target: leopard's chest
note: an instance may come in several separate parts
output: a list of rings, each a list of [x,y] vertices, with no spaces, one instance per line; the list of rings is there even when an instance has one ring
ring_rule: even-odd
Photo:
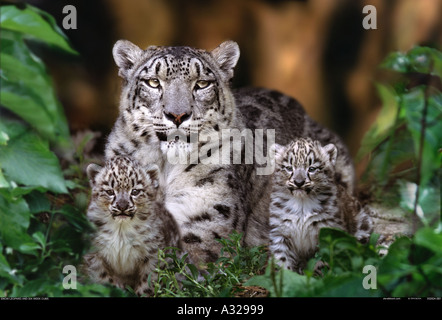
[[[199,164],[181,165],[175,165],[165,164],[163,174],[163,182],[165,198],[165,206],[179,224],[188,222],[204,213],[209,214],[214,211],[213,207],[220,203],[221,199],[228,203],[231,196],[231,192],[226,184],[228,172],[230,171],[228,166],[216,165],[209,165],[198,163]],[[222,171],[223,175],[219,175]]]

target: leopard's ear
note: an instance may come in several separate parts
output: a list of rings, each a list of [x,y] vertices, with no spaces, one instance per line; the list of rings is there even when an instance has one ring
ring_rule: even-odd
[[[102,167],[96,164],[92,163],[90,164],[89,164],[86,170],[87,175],[90,182],[91,187],[93,187],[94,186],[96,182],[95,180],[96,176],[100,171],[102,168]]]
[[[337,149],[335,145],[333,144],[328,144],[322,148],[324,153],[328,156],[330,161],[333,166],[335,165],[337,157]]]
[[[152,186],[155,188],[158,188],[159,184],[159,167],[155,164],[151,164],[146,167],[146,172],[150,178],[152,182]]]
[[[115,44],[112,51],[114,59],[116,63],[119,68],[119,75],[123,78],[127,78],[129,72],[134,66],[134,65],[141,55],[143,50],[131,42],[127,40],[118,40]]]
[[[221,43],[218,47],[211,51],[211,55],[215,60],[222,71],[227,74],[228,80],[232,78],[234,73],[234,69],[239,59],[240,55],[240,51],[239,47],[237,43],[233,41],[226,41]]]

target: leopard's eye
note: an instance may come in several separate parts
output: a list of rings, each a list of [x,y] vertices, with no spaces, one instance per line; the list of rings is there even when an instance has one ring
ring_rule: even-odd
[[[133,196],[137,196],[140,192],[142,190],[137,189],[133,189],[131,192],[132,197]]]
[[[291,166],[285,166],[284,168],[287,172],[291,173],[293,171],[293,167]]]
[[[114,194],[114,190],[110,189],[106,190],[105,189],[106,194],[110,196],[113,196]]]
[[[198,89],[203,89],[208,87],[210,83],[209,81],[204,80],[200,80],[196,82],[196,84],[195,88]]]
[[[317,172],[316,171],[318,168],[312,166],[308,168],[308,172],[311,173]]]
[[[154,88],[158,88],[160,86],[160,82],[159,80],[155,78],[152,78],[145,81],[150,87]]]

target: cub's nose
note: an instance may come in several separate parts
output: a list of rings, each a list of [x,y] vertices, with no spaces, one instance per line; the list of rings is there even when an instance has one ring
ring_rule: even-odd
[[[185,121],[191,117],[192,112],[184,113],[182,113],[178,115],[174,113],[170,112],[164,112],[165,117],[169,120],[173,122],[177,127],[177,128]]]
[[[303,179],[301,180],[300,178],[299,180],[295,179],[294,180],[294,184],[299,188],[303,186],[305,182],[305,180]]]
[[[129,202],[125,199],[120,199],[116,202],[116,206],[119,211],[123,212],[127,210],[129,206]]]

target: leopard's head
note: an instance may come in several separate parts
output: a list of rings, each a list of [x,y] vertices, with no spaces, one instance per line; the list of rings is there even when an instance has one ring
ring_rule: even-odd
[[[230,127],[235,117],[235,110],[233,98],[230,91],[229,84],[233,74],[233,70],[239,58],[239,47],[235,42],[229,41],[224,42],[212,51],[208,51],[186,47],[163,47],[151,46],[143,50],[127,40],[118,40],[113,49],[113,55],[119,70],[119,74],[123,79],[123,85],[120,112],[123,116],[126,124],[139,135],[152,136],[157,138],[164,144],[168,145],[177,142],[188,143],[193,133],[203,132],[208,133]]]
[[[323,193],[329,190],[330,186],[334,184],[335,165],[337,154],[337,147],[333,144],[322,146],[319,141],[313,141],[309,139],[300,138],[292,142],[286,146],[276,146],[276,154],[275,158],[276,162],[275,182],[278,186],[282,186],[295,197],[315,196]]]

